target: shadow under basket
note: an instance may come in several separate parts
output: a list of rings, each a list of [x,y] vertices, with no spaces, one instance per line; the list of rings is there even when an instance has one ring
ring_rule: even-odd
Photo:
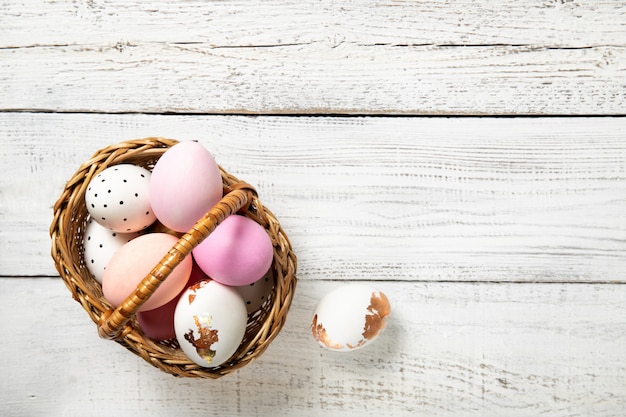
[[[115,341],[164,372],[180,377],[219,378],[245,366],[263,353],[284,325],[296,286],[296,257],[288,239],[276,218],[259,200],[257,194],[251,186],[229,174],[220,167],[224,189],[223,199],[199,220],[191,230],[184,234],[177,234],[179,240],[119,307],[114,309],[103,296],[101,287],[88,270],[84,261],[83,236],[89,216],[85,202],[85,192],[91,179],[107,167],[123,163],[137,165],[151,170],[164,151],[179,142],[175,140],[160,138],[147,138],[119,143],[100,150],[81,166],[67,183],[63,192],[54,207],[54,217],[50,230],[52,242],[52,255],[58,272],[75,299],[87,312],[92,321],[97,324],[99,336]],[[170,271],[177,265],[228,216],[236,213],[248,217],[264,227],[271,239],[274,252],[272,265],[268,274],[273,280],[273,289],[269,298],[259,310],[248,317],[248,323],[242,343],[230,359],[218,367],[208,368],[199,366],[187,358],[180,348],[176,340],[155,341],[144,335],[138,326],[135,312],[166,278]]]

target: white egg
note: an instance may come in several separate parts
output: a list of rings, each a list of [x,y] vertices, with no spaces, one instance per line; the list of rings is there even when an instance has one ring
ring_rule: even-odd
[[[328,349],[339,351],[351,351],[367,345],[378,337],[386,326],[390,312],[390,304],[385,294],[363,285],[352,284],[337,288],[323,297],[315,309],[311,327],[313,336],[320,345]]]
[[[259,310],[270,298],[273,288],[272,272],[270,271],[263,277],[257,281],[247,285],[233,287],[241,296],[245,302],[248,314],[252,314]]]
[[[129,233],[143,230],[153,223],[157,219],[150,206],[149,187],[151,172],[139,166],[128,164],[121,164],[106,168],[89,182],[85,196],[87,210],[94,220],[110,230],[121,233]]]
[[[126,233],[120,233],[114,232],[102,226],[96,222],[90,219],[85,229],[83,238],[84,254],[85,263],[89,271],[99,283],[102,283],[102,278],[107,265],[116,251],[126,243],[139,236],[142,232]]]
[[[212,280],[204,280],[188,288],[181,296],[176,307],[174,315],[174,327],[177,339],[181,348],[187,357],[198,365],[205,367],[216,367],[224,363],[236,352],[244,337],[247,324],[247,310],[243,300],[236,290]]]

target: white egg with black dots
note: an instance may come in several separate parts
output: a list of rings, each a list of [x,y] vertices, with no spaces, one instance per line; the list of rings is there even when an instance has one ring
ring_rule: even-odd
[[[127,243],[142,234],[141,232],[125,233],[120,233],[112,231],[100,225],[91,218],[86,225],[83,238],[84,254],[84,258],[86,266],[89,271],[99,283],[102,283],[102,279],[107,265],[117,250]]]
[[[119,164],[107,168],[90,180],[85,195],[86,208],[93,219],[107,229],[120,233],[130,233],[142,230],[151,225],[157,219],[150,206],[149,186],[151,174],[146,168],[129,164]]]
[[[257,281],[247,285],[233,287],[240,295],[244,301],[249,315],[251,315],[260,310],[271,298],[274,287],[274,282],[271,269],[264,277]]]

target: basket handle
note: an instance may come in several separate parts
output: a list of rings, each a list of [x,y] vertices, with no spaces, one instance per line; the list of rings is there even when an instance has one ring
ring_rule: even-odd
[[[98,332],[99,336],[106,339],[117,340],[121,339],[134,330],[127,324],[129,320],[156,290],[178,264],[198,245],[228,216],[248,207],[256,193],[253,187],[246,183],[240,182],[224,188],[224,197],[196,223],[190,231],[186,232],[161,260],[142,280],[137,286],[135,291],[128,296],[117,308],[104,310],[98,319]]]

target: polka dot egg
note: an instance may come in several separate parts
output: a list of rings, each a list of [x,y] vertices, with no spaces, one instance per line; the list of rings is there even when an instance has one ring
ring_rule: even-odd
[[[90,219],[85,229],[83,241],[84,243],[84,255],[86,267],[98,282],[102,283],[104,272],[108,263],[116,251],[129,241],[139,236],[142,232],[124,233],[120,233],[114,232],[100,225],[92,219]]]
[[[151,209],[149,195],[150,171],[138,166],[129,164],[121,164],[107,168],[92,179],[88,185],[85,199],[88,212],[94,220],[107,229],[120,233],[128,233],[135,232],[145,229],[155,221],[156,217]]]

